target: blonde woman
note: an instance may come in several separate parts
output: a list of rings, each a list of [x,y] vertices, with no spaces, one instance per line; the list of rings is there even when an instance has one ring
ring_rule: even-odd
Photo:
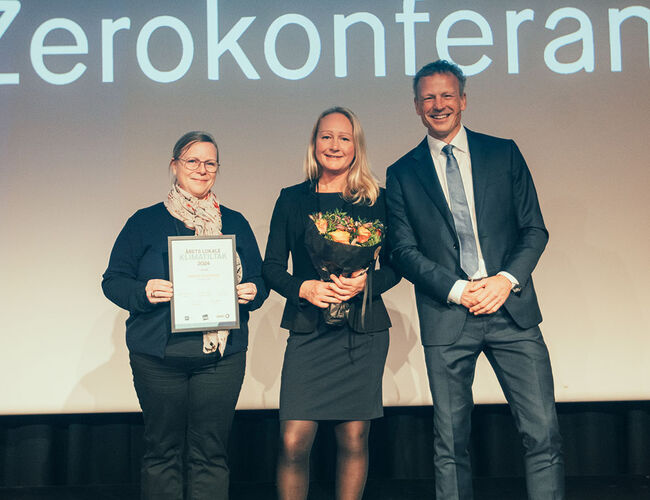
[[[282,190],[273,212],[263,268],[263,275],[268,285],[287,299],[281,325],[290,331],[283,364],[280,401],[281,439],[278,466],[278,493],[281,500],[306,499],[309,485],[309,454],[320,421],[335,421],[335,434],[337,442],[337,499],[360,499],[365,485],[368,463],[368,436],[371,420],[383,416],[382,395],[382,378],[388,347],[388,329],[391,323],[380,295],[399,281],[399,276],[386,262],[387,248],[381,249],[380,268],[354,272],[347,276],[331,276],[331,281],[321,281],[307,252],[304,235],[312,213],[339,209],[356,218],[385,221],[384,193],[369,170],[363,132],[357,117],[347,108],[335,107],[322,112],[314,126],[305,161],[306,181]],[[340,325],[325,324],[321,311],[330,305],[348,301],[350,305],[347,321]],[[364,309],[361,304],[366,281],[372,284],[370,306]],[[292,273],[287,272],[289,255],[292,260]]]

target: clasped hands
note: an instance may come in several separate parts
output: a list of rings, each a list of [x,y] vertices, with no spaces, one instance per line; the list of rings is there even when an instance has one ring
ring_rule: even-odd
[[[461,296],[461,304],[467,308],[469,312],[475,315],[486,314],[491,314],[497,311],[503,304],[510,294],[512,287],[512,283],[509,279],[502,275],[496,275],[476,281],[468,282]]]
[[[365,270],[358,270],[351,273],[349,277],[341,275],[337,276],[333,274],[330,275],[331,282],[327,282],[316,280],[308,280],[303,282],[299,291],[299,296],[320,308],[326,308],[330,305],[347,301],[354,297],[364,289],[366,284],[367,274]]]
[[[170,281],[159,279],[152,279],[147,282],[145,289],[146,296],[150,303],[154,304],[170,301],[173,295],[173,286]],[[245,304],[251,301],[255,298],[257,291],[256,284],[249,282],[245,283],[241,283],[236,286],[238,301],[239,304]]]

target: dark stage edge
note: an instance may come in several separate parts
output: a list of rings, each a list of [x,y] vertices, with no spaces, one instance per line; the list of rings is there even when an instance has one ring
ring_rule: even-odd
[[[650,500],[650,476],[620,476],[616,477],[573,477],[567,479],[567,500]],[[135,485],[99,485],[97,486],[0,488],[0,499],[5,500],[139,500],[138,489]],[[363,500],[433,500],[435,496],[433,480],[369,480]],[[525,486],[523,478],[477,478],[475,482],[475,500],[525,500]],[[233,483],[230,500],[276,500],[275,485],[268,483],[254,484],[248,483]],[[315,482],[311,484],[309,500],[331,500],[333,496],[333,484],[324,482]]]

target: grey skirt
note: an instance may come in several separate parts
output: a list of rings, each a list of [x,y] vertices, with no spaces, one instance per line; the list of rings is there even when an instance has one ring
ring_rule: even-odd
[[[389,345],[388,330],[372,333],[357,333],[351,330],[348,325],[332,326],[323,323],[314,331],[308,334],[291,332],[287,342],[282,371],[279,415],[281,420],[369,420],[383,416],[382,389],[382,378]]]

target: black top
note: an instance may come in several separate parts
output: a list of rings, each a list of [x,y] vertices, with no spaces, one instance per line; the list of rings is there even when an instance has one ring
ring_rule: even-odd
[[[320,210],[319,196],[309,182],[306,182],[282,189],[273,211],[263,267],[263,275],[268,287],[275,290],[287,299],[281,323],[282,328],[304,333],[314,331],[320,318],[319,308],[299,297],[299,288],[305,280],[318,280],[319,276],[311,261],[304,243],[305,225],[313,223],[308,216]],[[380,295],[399,282],[400,277],[387,261],[388,251],[385,239],[379,258],[380,268],[372,271],[372,306],[366,309],[366,316],[361,327],[361,302],[363,293],[350,300],[350,312],[348,320],[350,327],[357,332],[373,332],[387,329],[391,324],[387,312]],[[374,205],[356,204],[343,200],[342,210],[354,217],[360,217],[366,220],[379,220],[386,224],[385,196],[382,188],[379,197]],[[288,261],[291,255],[293,269],[292,273],[288,273]]]
[[[341,197],[340,193],[316,193],[319,212],[329,212],[333,211],[337,209],[345,212],[346,204],[345,200]]]
[[[131,314],[126,322],[126,342],[130,351],[152,355],[162,358],[171,334],[170,302],[151,304],[146,297],[145,286],[149,279],[169,279],[168,248],[168,236],[193,236],[194,231],[185,227],[183,223],[171,215],[161,202],[150,207],[139,210],[130,218],[118,236],[111,253],[108,267],[103,276],[102,287],[107,298]],[[246,350],[248,342],[248,326],[249,312],[260,307],[269,294],[261,277],[261,257],[253,232],[243,215],[222,205],[221,209],[223,234],[236,234],[236,248],[242,264],[242,282],[253,282],[257,288],[257,294],[254,300],[247,304],[239,306],[241,328],[230,331],[224,356]],[[194,336],[199,347],[200,343],[201,332],[177,334]]]

